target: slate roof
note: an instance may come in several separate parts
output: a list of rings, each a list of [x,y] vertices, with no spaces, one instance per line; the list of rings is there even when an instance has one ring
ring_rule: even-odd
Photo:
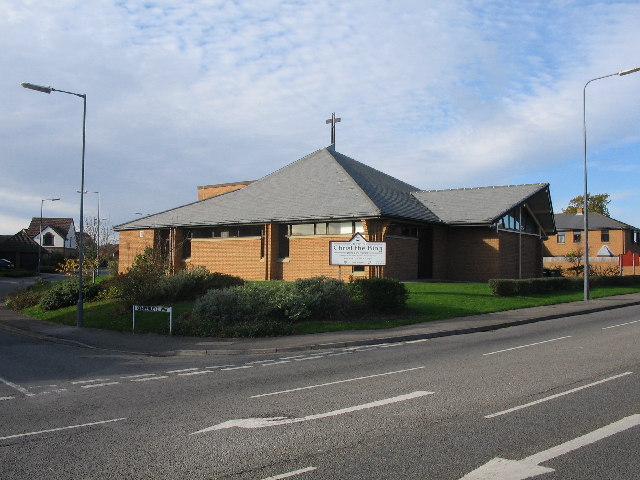
[[[434,191],[424,191],[335,151],[332,146],[312,153],[240,189],[135,220],[113,227],[117,231],[141,229],[242,224],[253,224],[360,218],[391,218],[441,224],[490,225],[515,206],[526,201],[548,234],[555,231],[548,183],[541,184]]]
[[[250,184],[244,188],[139,219],[113,227],[117,230],[179,226],[193,226],[305,221],[323,219],[371,218],[384,216],[434,222],[441,221],[411,194],[417,188],[337,152],[330,147],[310,154]]]
[[[637,228],[604,215],[598,214],[600,213],[589,212],[588,218],[589,224],[589,230],[615,229],[632,230],[639,230]],[[574,214],[556,213],[555,216],[558,231],[581,230],[584,228],[584,218],[583,214]]]
[[[0,239],[0,251],[5,252],[15,252],[26,253],[35,252],[37,253],[40,247],[26,232],[24,229],[12,236],[8,235]],[[47,251],[43,247],[43,251]]]
[[[73,218],[60,218],[42,217],[42,229],[44,230],[48,227],[50,227],[60,235],[61,237],[66,238],[70,229],[73,227]],[[40,232],[40,217],[33,217],[29,226],[26,230],[27,234],[32,238],[36,237]]]
[[[490,225],[500,219],[511,209],[523,203],[527,204],[534,214],[547,234],[555,232],[555,228],[548,183],[533,184],[440,190],[415,192],[414,196],[448,225]]]

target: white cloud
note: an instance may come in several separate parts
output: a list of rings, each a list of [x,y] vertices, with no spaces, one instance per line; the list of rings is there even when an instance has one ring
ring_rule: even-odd
[[[425,189],[549,180],[559,199],[580,194],[580,176],[572,171],[582,153],[582,87],[587,79],[640,64],[636,51],[640,36],[635,24],[640,8],[636,2],[465,1],[425,2],[262,0],[237,2],[194,0],[178,2],[125,0],[84,2],[77,0],[13,2],[2,0],[0,70],[11,73],[0,78],[0,101],[9,113],[0,119],[0,154],[11,199],[3,211],[13,218],[30,217],[32,208],[14,198],[22,191],[36,199],[51,194],[72,199],[79,185],[81,99],[53,92],[50,96],[18,88],[23,80],[87,94],[87,188],[100,191],[114,223],[130,220],[138,211],[155,212],[195,200],[197,185],[258,178],[330,142],[325,120],[334,111],[344,120],[338,125],[337,148],[342,152]],[[640,110],[638,103],[639,75],[608,79],[590,85],[588,93],[589,144],[595,156],[623,143],[627,148],[617,151],[616,168],[628,168],[638,157]],[[606,191],[627,187],[601,170],[593,187]],[[14,223],[0,221],[0,233],[13,233]],[[640,214],[630,207],[629,223],[640,223]]]

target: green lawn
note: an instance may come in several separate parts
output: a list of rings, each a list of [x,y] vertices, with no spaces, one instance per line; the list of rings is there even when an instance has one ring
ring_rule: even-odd
[[[539,295],[523,297],[497,297],[492,295],[488,284],[482,283],[414,282],[408,282],[409,297],[406,311],[392,314],[354,318],[342,321],[306,321],[296,324],[296,333],[317,333],[335,331],[387,328],[443,319],[529,307],[562,303],[582,300],[583,292],[561,292],[551,295]],[[93,302],[86,302],[84,308],[84,327],[101,328],[119,331],[130,331],[132,322],[132,310],[120,308],[117,302],[112,300],[104,300]],[[39,307],[26,308],[22,313],[37,318],[67,325],[76,325],[76,307],[72,306],[58,310],[46,312]],[[168,315],[161,313],[138,313],[136,315],[136,331],[145,332],[168,333]],[[591,289],[591,297],[596,298],[638,292],[640,287],[599,287]],[[181,302],[172,305],[174,323],[182,313],[191,311],[192,302]]]

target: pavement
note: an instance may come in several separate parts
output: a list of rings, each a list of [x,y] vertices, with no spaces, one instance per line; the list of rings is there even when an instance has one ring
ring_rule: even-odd
[[[87,348],[156,356],[231,355],[236,354],[269,354],[273,353],[307,351],[417,340],[495,330],[508,327],[572,316],[611,310],[640,304],[640,293],[629,294],[555,305],[536,307],[434,321],[382,330],[361,330],[281,337],[248,339],[229,339],[174,336],[117,332],[105,330],[61,325],[32,318],[7,309],[4,304],[0,305],[0,329],[48,341]]]

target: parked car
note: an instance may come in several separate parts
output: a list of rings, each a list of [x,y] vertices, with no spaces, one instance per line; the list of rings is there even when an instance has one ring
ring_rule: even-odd
[[[10,268],[14,268],[14,264],[10,261],[6,259],[0,259],[0,269]]]

